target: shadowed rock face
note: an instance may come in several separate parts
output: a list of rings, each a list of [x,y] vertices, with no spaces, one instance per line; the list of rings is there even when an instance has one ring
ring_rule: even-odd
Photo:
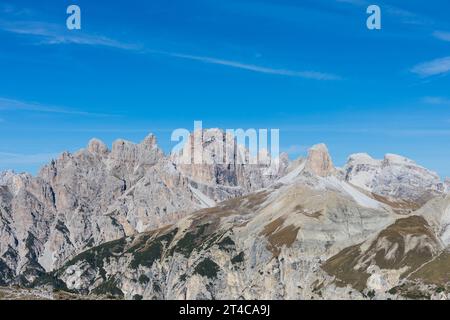
[[[205,165],[188,165],[181,160],[183,153],[166,157],[157,146],[155,137],[151,135],[138,145],[119,139],[110,150],[100,140],[92,139],[86,149],[73,154],[65,153],[42,169],[37,177],[9,172],[0,175],[0,285],[19,283],[104,297],[162,299],[308,299],[363,298],[373,294],[380,298],[402,298],[418,290],[427,296],[433,296],[437,279],[446,278],[446,249],[449,244],[450,208],[443,183],[427,170],[402,157],[390,155],[380,162],[362,154],[351,156],[345,169],[335,169],[325,144],[314,146],[306,158],[290,163],[283,157],[277,171],[269,163],[256,165],[226,165],[218,161],[218,145],[228,149],[232,157],[249,156],[248,151],[224,144],[224,134],[218,130],[202,131],[203,155],[212,161]]]

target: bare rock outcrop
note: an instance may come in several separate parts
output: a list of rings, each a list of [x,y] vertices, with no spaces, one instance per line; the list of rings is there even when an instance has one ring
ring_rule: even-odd
[[[322,177],[328,176],[333,174],[335,170],[333,163],[329,154],[327,146],[324,144],[319,144],[314,146],[309,149],[308,156],[306,162],[305,170]]]
[[[182,150],[177,153],[173,154],[171,158],[179,171],[194,181],[206,185],[216,185],[241,188],[243,194],[269,186],[278,178],[283,176],[289,163],[287,154],[281,154],[279,158],[272,159],[268,153],[261,149],[259,153],[253,154],[246,148],[238,143],[234,136],[219,129],[209,129],[207,130],[200,130],[191,134]]]

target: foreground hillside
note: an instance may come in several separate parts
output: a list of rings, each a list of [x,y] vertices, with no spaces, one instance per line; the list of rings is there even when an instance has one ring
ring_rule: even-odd
[[[354,203],[346,195],[331,189],[320,193],[313,189],[281,186],[271,192],[265,191],[225,202],[216,208],[201,210],[171,226],[104,244],[81,254],[53,273],[47,283],[60,286],[71,291],[84,294],[101,294],[130,299],[290,299],[383,298],[419,298],[444,297],[449,291],[449,255],[441,231],[443,225],[433,225],[419,211],[407,217],[399,217],[390,207],[367,208]],[[439,199],[447,211],[450,206],[450,197]]]

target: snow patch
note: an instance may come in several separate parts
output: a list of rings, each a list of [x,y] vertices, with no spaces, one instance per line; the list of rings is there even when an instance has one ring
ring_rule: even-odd
[[[441,235],[440,237],[443,242],[445,246],[450,246],[450,204],[445,210],[443,215],[441,219],[442,230]]]
[[[348,194],[360,205],[369,208],[378,209],[382,208],[382,204],[379,202],[369,197],[352,186],[346,182],[338,180],[336,177],[327,177],[327,182],[333,187]]]
[[[216,202],[204,194],[199,190],[191,186],[189,186],[190,189],[197,200],[201,203],[203,207],[214,207],[216,204]]]
[[[412,160],[400,155],[392,154],[386,154],[384,158],[385,160],[386,161],[392,164],[405,165],[416,165],[416,163]]]
[[[366,153],[356,153],[358,154],[353,154],[349,156],[348,161],[348,163],[350,163],[354,165],[357,164],[365,164],[375,166],[380,166],[382,161],[374,159],[369,155]]]
[[[299,165],[299,166],[283,177],[278,180],[278,182],[285,184],[287,184],[291,183],[298,177],[305,167],[306,161],[305,161]]]

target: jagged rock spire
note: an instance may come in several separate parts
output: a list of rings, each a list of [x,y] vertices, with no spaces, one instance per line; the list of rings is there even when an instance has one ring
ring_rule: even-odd
[[[108,149],[108,148],[105,143],[98,139],[94,138],[89,141],[87,149],[90,152],[94,154],[101,155],[105,155],[109,152]]]
[[[308,154],[306,162],[305,169],[309,172],[319,176],[324,177],[332,174],[335,170],[332,160],[329,154],[327,146],[324,144],[317,144],[310,148]]]

